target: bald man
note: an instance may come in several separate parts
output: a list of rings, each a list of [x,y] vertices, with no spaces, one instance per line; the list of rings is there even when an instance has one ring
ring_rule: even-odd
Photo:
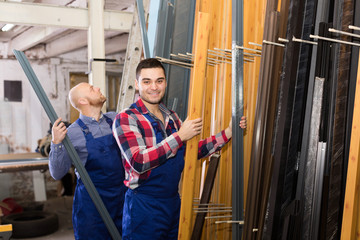
[[[122,229],[122,219],[124,196],[126,189],[124,182],[124,170],[121,159],[119,149],[112,133],[112,124],[116,114],[115,112],[102,113],[101,109],[106,100],[100,89],[87,83],[80,83],[71,89],[69,93],[69,100],[73,107],[77,109],[80,113],[79,119],[67,128],[61,121],[61,118],[56,120],[52,129],[52,137],[51,150],[49,156],[49,168],[52,177],[57,180],[62,178],[69,170],[72,164],[71,160],[62,142],[67,134],[75,148],[90,177],[96,188],[120,233]],[[77,171],[75,171],[77,178],[77,183],[74,195],[73,208],[73,223],[75,239],[112,239],[104,223],[90,197]]]

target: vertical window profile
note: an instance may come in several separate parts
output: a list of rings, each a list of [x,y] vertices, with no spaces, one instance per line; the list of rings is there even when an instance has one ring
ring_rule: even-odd
[[[4,101],[21,102],[22,100],[22,81],[8,80],[4,80]]]

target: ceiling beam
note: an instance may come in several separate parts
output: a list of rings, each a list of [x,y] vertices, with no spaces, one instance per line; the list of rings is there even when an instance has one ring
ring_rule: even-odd
[[[46,44],[44,47],[27,50],[25,54],[36,58],[46,58],[55,57],[68,52],[74,51],[78,49],[83,48],[87,46],[87,31],[76,31],[55,40],[50,43]],[[106,39],[105,44],[105,55],[111,54],[118,53],[126,51],[128,38],[128,34],[127,33],[119,35]],[[110,36],[109,32],[104,34],[106,38]]]
[[[0,22],[9,23],[20,25],[47,26],[52,26],[65,28],[82,29],[87,30],[89,26],[89,22],[88,9],[67,7],[27,3],[7,2],[0,1]],[[104,30],[111,30],[116,31],[129,32],[132,22],[132,17],[133,13],[129,12],[112,11],[106,10],[104,13]]]
[[[46,27],[42,28],[32,28],[24,32],[20,35],[12,39],[9,43],[9,49],[11,52],[8,53],[8,55],[12,55],[12,48],[20,51],[23,51],[28,49],[42,42],[44,42],[55,36],[64,32],[68,30],[67,29],[54,27]]]
[[[105,55],[107,55],[121,52],[126,51],[128,42],[129,34],[123,34],[106,40],[105,43]]]

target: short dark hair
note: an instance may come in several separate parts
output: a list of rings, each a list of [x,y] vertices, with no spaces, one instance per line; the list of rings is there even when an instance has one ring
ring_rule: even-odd
[[[155,58],[148,58],[143,60],[141,60],[136,69],[136,79],[138,80],[142,69],[151,68],[162,68],[165,75],[165,69],[161,62]]]

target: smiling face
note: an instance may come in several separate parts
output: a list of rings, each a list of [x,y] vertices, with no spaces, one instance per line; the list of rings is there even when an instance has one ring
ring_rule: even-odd
[[[140,97],[143,101],[145,105],[158,105],[161,101],[165,94],[166,86],[166,82],[164,70],[161,68],[143,68],[140,73],[139,77],[135,82],[135,86],[139,93]]]

